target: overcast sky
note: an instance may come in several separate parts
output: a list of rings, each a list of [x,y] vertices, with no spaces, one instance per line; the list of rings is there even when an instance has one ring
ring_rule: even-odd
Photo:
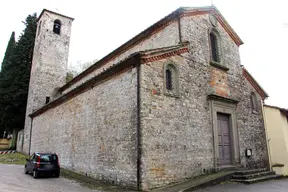
[[[154,23],[179,7],[184,6],[206,6],[211,4],[211,0],[103,0],[105,1],[93,0],[70,1],[62,0],[10,0],[1,3],[0,12],[1,29],[0,32],[0,61],[2,61],[11,32],[15,30],[17,39],[24,27],[21,21],[25,19],[28,14],[32,14],[36,12],[38,16],[44,7],[63,14],[75,18],[73,24],[70,48],[69,65],[75,65],[79,61],[90,61],[96,59],[100,59]],[[266,91],[270,96],[266,103],[272,105],[288,108],[288,92],[286,80],[288,65],[287,61],[288,53],[288,0],[213,0],[214,5],[218,8],[223,15],[244,42],[240,48],[241,62],[250,72]]]

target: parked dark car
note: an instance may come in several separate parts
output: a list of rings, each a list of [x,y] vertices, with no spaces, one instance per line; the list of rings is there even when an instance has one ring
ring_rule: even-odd
[[[34,178],[38,178],[41,175],[46,176],[50,175],[49,176],[59,177],[60,172],[60,168],[59,161],[57,154],[53,153],[38,153],[36,152],[31,155],[29,159],[26,159],[26,164],[24,168],[24,173],[27,174],[32,173],[32,174]]]

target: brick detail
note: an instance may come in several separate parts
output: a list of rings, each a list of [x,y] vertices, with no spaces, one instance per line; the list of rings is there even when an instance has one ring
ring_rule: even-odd
[[[227,22],[223,20],[223,16],[222,16],[214,9],[209,9],[211,10],[201,11],[193,11],[185,12],[180,14],[180,18],[183,17],[187,17],[199,15],[208,14],[214,14],[216,18],[221,25],[226,31],[235,43],[238,47],[239,46],[243,43],[239,37],[235,36],[235,33],[231,28]]]
[[[208,11],[191,11],[187,12],[184,12],[180,14],[180,18],[185,17],[187,17],[199,15],[207,14],[210,12]]]
[[[34,117],[39,115],[45,112],[50,109],[60,105],[63,103],[88,90],[125,72],[135,67],[138,62],[139,64],[139,57],[140,59],[140,64],[156,61],[160,60],[187,52],[189,52],[188,47],[185,47],[189,44],[187,42],[183,45],[181,46],[187,45],[184,47],[169,47],[170,49],[166,51],[166,53],[155,55],[153,55],[153,52],[149,54],[146,55],[145,52],[132,54],[129,57],[115,65],[108,68],[104,71],[98,75],[92,78],[81,85],[72,90],[55,100],[49,103],[43,107],[36,111],[31,114],[30,117]],[[156,51],[161,53],[161,50],[156,49],[152,51]]]
[[[236,37],[235,34],[235,33],[227,23],[226,25],[226,22],[222,19],[223,17],[218,14],[215,10],[210,11],[213,13],[214,13],[215,16],[218,21],[229,35],[238,47],[239,46],[242,44],[244,43],[238,38],[240,37]]]
[[[230,93],[230,92],[228,84],[228,75],[225,71],[221,70],[211,67],[211,79],[210,83],[211,87],[215,90],[216,94],[221,96],[224,97],[229,97]]]
[[[152,62],[164,59],[168,57],[169,57],[182,54],[182,53],[189,52],[188,48],[186,47],[184,47],[184,48],[170,52],[155,56],[145,57],[144,58],[142,57],[140,62],[142,63],[140,64]]]
[[[109,62],[116,58],[120,55],[124,53],[128,50],[139,44],[144,41],[148,39],[153,35],[157,33],[174,22],[176,22],[176,18],[172,19],[174,20],[168,20],[163,23],[161,22],[157,25],[152,27],[151,31],[147,33],[144,37],[140,38],[140,40],[136,40],[135,42],[130,43],[130,41],[127,42],[128,45],[123,44],[123,49],[121,45],[121,47],[112,52],[108,55],[93,65],[82,73],[75,77],[73,80],[61,87],[59,91],[63,92],[65,90],[81,79],[89,74],[95,70],[103,66]],[[131,39],[131,41],[134,41],[134,39]],[[138,34],[141,35],[142,33]],[[112,54],[111,56],[109,55]]]

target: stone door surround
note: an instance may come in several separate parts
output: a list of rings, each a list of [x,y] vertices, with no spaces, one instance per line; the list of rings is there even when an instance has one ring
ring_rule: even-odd
[[[237,101],[219,96],[215,95],[209,95],[208,98],[210,103],[212,114],[212,124],[213,140],[214,162],[214,166],[215,170],[221,169],[221,166],[219,160],[219,149],[218,142],[217,113],[221,113],[229,115],[229,127],[231,128],[230,132],[231,150],[231,166],[235,166],[239,165],[240,161],[239,160],[240,156],[239,151],[239,143],[237,126],[236,121],[237,116],[236,115],[236,108],[238,101]]]

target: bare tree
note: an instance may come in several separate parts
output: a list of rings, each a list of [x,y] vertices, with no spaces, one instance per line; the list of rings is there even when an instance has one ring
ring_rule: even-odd
[[[66,77],[66,83],[67,83],[73,79],[75,77],[81,73],[94,64],[99,60],[97,59],[92,60],[94,61],[77,61],[76,65],[69,64],[71,65],[68,67],[68,71]]]

